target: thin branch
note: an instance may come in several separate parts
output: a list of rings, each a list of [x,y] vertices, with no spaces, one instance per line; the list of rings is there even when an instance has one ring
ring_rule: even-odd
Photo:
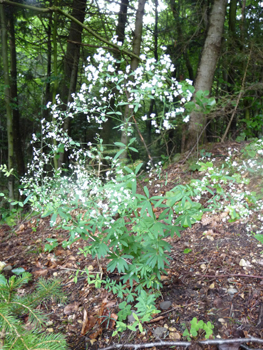
[[[225,142],[224,141],[227,135],[234,117],[239,104],[241,98],[244,93],[244,88],[246,77],[247,72],[250,59],[252,50],[252,48],[251,48],[247,62],[247,63],[244,74],[242,81],[241,89],[238,96],[235,107],[228,124],[224,134],[222,138],[221,137],[221,142]]]
[[[219,278],[234,277],[249,277],[254,278],[263,279],[263,276],[252,275],[242,274],[229,274],[225,275],[203,275],[203,277],[215,278]]]
[[[135,349],[146,348],[164,346],[181,346],[188,347],[193,344],[190,342],[167,342],[162,341],[158,342],[151,343],[137,344],[115,344],[98,350],[105,350],[118,349],[131,348]],[[261,339],[252,337],[250,338],[246,338],[226,339],[208,340],[196,342],[197,344],[210,345],[215,345],[228,344],[250,342],[262,343],[263,345],[263,339]]]
[[[143,137],[140,131],[136,120],[133,114],[132,117],[133,119],[138,133],[145,148],[148,155],[149,160],[152,162],[152,158],[150,154],[149,150]]]
[[[86,46],[94,48],[101,48],[107,50],[111,50],[120,52],[121,50],[119,49],[118,51],[116,48],[105,46],[93,45],[85,43],[75,41],[71,40],[67,40],[67,42],[82,46]]]

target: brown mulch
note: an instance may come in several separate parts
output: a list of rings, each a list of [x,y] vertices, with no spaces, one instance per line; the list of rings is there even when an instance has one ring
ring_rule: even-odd
[[[182,337],[184,331],[183,322],[189,327],[189,323],[194,317],[205,322],[210,321],[214,326],[214,335],[223,338],[250,337],[263,338],[263,268],[262,245],[246,231],[247,222],[221,222],[215,214],[207,220],[196,224],[181,233],[181,237],[174,236],[168,240],[172,246],[170,266],[167,270],[167,276],[163,276],[163,286],[157,306],[163,301],[171,301],[171,308],[156,315],[156,322],[144,324],[145,333],[127,331],[120,336],[112,337],[114,322],[102,325],[95,320],[92,325],[86,325],[86,331],[83,336],[83,323],[87,317],[92,317],[117,314],[120,300],[116,296],[102,288],[96,289],[93,284],[88,285],[84,274],[79,273],[77,283],[73,280],[76,272],[87,267],[92,274],[103,273],[103,278],[107,276],[118,281],[120,275],[107,273],[106,269],[107,259],[94,259],[90,256],[84,257],[78,250],[85,245],[85,241],[78,241],[69,249],[63,249],[61,243],[67,236],[67,232],[50,228],[48,218],[34,218],[27,222],[23,222],[17,227],[13,229],[6,225],[0,227],[0,261],[4,261],[13,268],[22,267],[33,274],[33,279],[37,280],[41,275],[47,278],[56,277],[62,279],[63,289],[68,297],[64,306],[51,301],[40,306],[50,315],[51,322],[47,330],[66,334],[70,348],[77,350],[104,348],[113,343],[147,343],[158,341],[153,334],[154,328],[165,326],[169,331],[164,340],[186,339]],[[152,195],[164,193],[180,183],[186,183],[192,178],[199,177],[198,172],[190,172],[185,164],[175,164],[165,170],[163,180],[155,180],[149,188]],[[44,252],[46,238],[57,238],[61,244],[52,253]],[[210,150],[215,155],[220,155],[219,162],[227,156],[227,147],[233,147],[232,143]],[[196,340],[204,339],[204,334],[200,333]],[[29,292],[35,286],[31,284],[27,287]],[[241,144],[235,144],[234,147],[240,149]],[[214,344],[205,348],[215,349]],[[6,271],[7,278],[12,273]],[[167,349],[165,346],[157,349]],[[188,248],[188,253],[183,252]]]

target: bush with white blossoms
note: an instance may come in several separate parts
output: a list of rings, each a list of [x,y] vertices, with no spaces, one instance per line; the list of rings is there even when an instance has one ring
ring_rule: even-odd
[[[190,80],[179,82],[170,75],[175,69],[168,55],[163,55],[157,63],[154,58],[146,59],[144,55],[141,55],[142,62],[136,70],[132,72],[129,65],[122,69],[115,71],[116,60],[102,49],[99,49],[97,54],[94,55],[93,60],[94,64],[91,64],[91,57],[88,58],[88,64],[85,68],[85,76],[87,81],[83,83],[79,92],[73,95],[73,102],[69,104],[69,108],[74,111],[80,111],[86,114],[88,122],[94,120],[102,129],[102,125],[109,117],[119,121],[121,129],[126,128],[129,135],[131,129],[127,123],[123,124],[123,107],[128,105],[136,117],[144,121],[150,119],[156,133],[173,128],[178,124],[177,118],[183,116],[187,118],[186,113],[185,104],[191,100],[194,89]],[[162,106],[158,115],[152,113],[149,117],[145,112],[145,105],[151,101],[153,99]],[[111,101],[114,100],[114,110],[112,110]],[[125,62],[121,62],[120,67],[124,66]],[[127,121],[132,124],[132,120]]]
[[[135,290],[140,299],[145,287],[152,292],[161,288],[161,275],[166,273],[165,268],[169,263],[169,252],[171,247],[166,238],[175,234],[180,235],[180,230],[190,226],[201,219],[205,210],[199,201],[204,194],[211,193],[214,210],[220,210],[217,200],[224,200],[224,191],[221,184],[231,180],[225,173],[210,169],[209,162],[202,166],[208,171],[203,181],[194,181],[189,185],[178,185],[165,196],[150,196],[148,188],[144,186],[138,195],[137,180],[142,164],[127,166],[123,166],[119,160],[119,156],[124,149],[134,151],[135,137],[131,138],[114,157],[105,156],[103,140],[96,136],[96,143],[83,145],[73,140],[63,129],[64,118],[72,118],[79,113],[87,115],[87,123],[97,123],[100,129],[109,117],[118,120],[120,128],[124,128],[128,132],[132,132],[130,119],[123,124],[124,109],[127,104],[137,118],[145,121],[148,117],[144,112],[144,104],[154,98],[162,108],[158,115],[153,113],[149,116],[157,133],[174,128],[179,117],[187,118],[186,108],[194,91],[191,82],[178,82],[169,75],[174,69],[169,57],[165,54],[157,64],[152,58],[146,60],[132,73],[129,66],[115,73],[115,59],[101,49],[93,58],[94,64],[89,63],[85,69],[86,79],[79,92],[73,95],[73,101],[64,109],[58,95],[55,105],[48,104],[52,118],[51,122],[42,119],[41,137],[33,136],[32,144],[33,150],[33,160],[28,166],[28,172],[22,180],[22,192],[26,197],[26,202],[30,202],[33,208],[41,212],[42,216],[50,216],[50,225],[69,231],[69,238],[62,245],[69,248],[71,244],[80,239],[86,240],[86,246],[81,249],[81,253],[110,259],[106,269],[112,273],[115,269],[120,273],[123,284],[117,286],[108,281],[104,281],[108,289],[114,291],[119,297],[124,298],[124,292],[128,302],[133,301],[136,296],[132,287],[136,283]],[[58,159],[61,152],[68,151],[69,165],[56,168],[54,159]],[[151,172],[156,176],[161,176],[158,163]],[[108,170],[104,173],[102,167],[106,161]],[[155,208],[160,208],[161,213],[157,218]],[[131,288],[127,288],[125,284],[129,279]],[[116,141],[117,146],[122,145]]]

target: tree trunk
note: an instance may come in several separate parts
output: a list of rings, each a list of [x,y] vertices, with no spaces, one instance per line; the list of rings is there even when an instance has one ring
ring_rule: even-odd
[[[10,38],[10,73],[11,77],[10,86],[10,95],[13,107],[12,109],[13,119],[13,130],[14,152],[14,159],[16,163],[15,167],[17,171],[19,177],[23,176],[25,172],[25,168],[22,143],[21,141],[20,128],[20,115],[18,99],[17,82],[17,62],[16,47],[16,43],[14,25],[14,15],[11,8],[9,24]]]
[[[5,86],[4,91],[5,102],[7,119],[7,126],[8,148],[8,170],[11,170],[13,167],[14,145],[13,136],[13,118],[11,106],[10,83],[8,57],[7,31],[6,18],[4,5],[0,3],[0,12],[1,30],[2,52],[3,67],[4,81]],[[14,199],[14,185],[13,176],[8,177],[8,184],[9,198]]]
[[[229,49],[230,52],[233,52],[233,50],[238,50],[243,48],[241,47],[240,49],[240,44],[237,39],[236,30],[236,20],[237,4],[237,0],[231,0],[229,10],[229,39],[228,41],[230,46]],[[228,70],[228,74],[227,81],[228,83],[227,90],[230,96],[233,94],[235,89],[236,71],[236,64],[235,59],[233,59],[230,66]],[[231,133],[232,134],[236,133],[237,123],[237,118],[235,114],[230,127]],[[231,115],[229,115],[229,118],[231,118]]]
[[[64,78],[62,82],[61,91],[61,99],[66,105],[72,101],[72,95],[76,90],[78,71],[79,60],[80,54],[80,44],[75,43],[81,43],[81,39],[83,28],[78,24],[71,20],[71,23],[68,41],[66,54],[64,60]],[[86,0],[78,0],[73,2],[73,9],[71,15],[80,22],[84,23],[86,4]],[[70,118],[66,118],[63,128],[68,134],[70,126]],[[58,166],[61,166],[64,160],[64,153],[60,153],[60,157],[59,159]]]
[[[144,10],[146,0],[139,0],[138,4],[138,8],[136,14],[135,28],[134,35],[133,44],[133,48],[132,52],[138,57],[140,56],[140,52],[142,37],[143,20]],[[127,130],[130,119],[133,114],[133,109],[129,108],[129,105],[126,105],[124,115],[124,129],[122,130],[121,141],[123,144],[127,145],[128,143],[128,135]],[[138,58],[134,57],[132,57],[131,62],[131,71],[132,71],[136,70],[139,64],[139,62]],[[126,158],[127,156],[127,152],[123,152],[122,154],[122,158]],[[128,100],[129,96],[127,96]]]
[[[223,32],[227,0],[215,0],[212,8],[207,36],[205,42],[199,66],[195,83],[195,92],[200,91],[211,90],[212,85],[217,62],[220,53],[222,36]],[[204,114],[197,111],[193,111],[190,116],[190,119],[186,143],[186,148],[191,149],[199,140],[206,123],[206,118]]]
[[[45,92],[43,98],[43,103],[44,107],[42,111],[42,114],[43,118],[48,119],[49,114],[49,110],[45,108],[46,104],[52,100],[51,83],[51,78],[52,72],[51,74],[52,56],[52,14],[51,12],[48,16],[49,20],[46,34],[47,36],[47,66],[46,81]]]
[[[123,44],[125,40],[125,28],[127,21],[127,11],[129,4],[129,0],[123,0],[120,6],[120,10],[118,16],[118,22],[116,27],[116,31],[117,41],[122,43]],[[103,140],[104,144],[109,144],[110,142],[110,138],[112,135],[112,131],[113,123],[112,118],[109,117],[107,121],[103,124],[103,128],[101,131],[100,136]],[[121,59],[121,51],[114,50],[113,53],[113,57],[118,61],[122,60]],[[115,103],[115,99],[116,98],[112,97],[110,104],[111,109],[114,110]],[[120,68],[120,62],[115,64],[115,70],[117,73]],[[115,89],[114,89],[113,93],[117,94],[119,90]]]

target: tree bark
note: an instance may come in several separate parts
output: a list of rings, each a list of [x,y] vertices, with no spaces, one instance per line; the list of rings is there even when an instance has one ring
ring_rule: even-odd
[[[135,28],[133,42],[133,48],[132,52],[137,56],[133,56],[131,60],[131,71],[132,71],[136,70],[139,64],[139,60],[138,57],[140,56],[140,52],[142,37],[143,20],[144,10],[145,4],[147,0],[139,0],[138,4],[138,8],[136,14]],[[133,115],[133,109],[130,108],[129,105],[126,105],[124,115],[124,129],[122,130],[121,141],[123,144],[127,145],[128,143],[128,136],[127,132],[128,124],[132,115]],[[121,158],[126,158],[127,156],[127,152],[123,152],[121,156],[123,157]],[[129,96],[127,96],[128,100]]]
[[[83,27],[71,20],[71,23],[68,41],[66,54],[64,58],[64,76],[61,87],[61,93],[60,95],[62,100],[66,105],[73,100],[71,95],[75,92],[77,83],[78,69],[80,53],[80,45],[75,43],[81,43],[81,39]],[[86,0],[78,0],[73,2],[72,16],[83,24],[85,16]],[[63,128],[69,134],[70,122],[70,118],[66,118]],[[60,153],[58,164],[59,168],[63,162],[65,157],[65,153]],[[64,107],[67,108],[67,106]]]
[[[6,108],[7,124],[8,149],[8,170],[12,169],[14,164],[13,160],[14,154],[13,127],[13,118],[11,106],[10,83],[8,56],[7,32],[7,26],[5,10],[4,5],[0,3],[0,12],[1,30],[2,52],[3,67],[4,81],[5,86],[4,91],[5,104]],[[14,199],[14,185],[13,176],[11,175],[8,179],[8,184],[9,198]]]
[[[10,84],[10,95],[12,103],[13,127],[14,154],[14,158],[16,162],[16,166],[15,167],[17,171],[19,177],[23,176],[25,172],[25,166],[24,162],[23,149],[21,140],[20,127],[20,114],[18,97],[17,82],[17,62],[16,47],[16,43],[14,25],[14,18],[13,9],[11,9],[10,17],[9,21],[10,43],[10,73],[11,77]]]
[[[215,71],[218,58],[220,54],[221,45],[226,9],[227,0],[215,0],[212,8],[209,26],[199,66],[195,83],[195,90],[196,92],[200,90],[204,91],[207,90],[211,91]],[[204,114],[197,111],[193,111],[190,116],[190,118],[186,143],[186,149],[191,149],[199,140],[206,123],[206,118]]]
[[[129,0],[123,0],[120,6],[120,10],[118,16],[118,22],[116,27],[116,31],[117,41],[122,43],[123,44],[125,40],[125,28],[127,21],[127,11],[129,4]],[[109,117],[107,121],[103,124],[103,128],[101,131],[100,136],[103,140],[104,144],[109,144],[110,142],[110,137],[112,136],[112,132],[113,123],[112,118]],[[118,61],[122,60],[121,59],[121,51],[119,50],[115,50],[117,51],[113,51],[113,57]],[[113,111],[114,110],[115,100],[113,96],[110,102],[110,103],[110,106]],[[120,68],[120,62],[118,62],[115,66],[115,70],[117,73]],[[114,88],[114,93],[117,94],[119,90],[115,89]]]

